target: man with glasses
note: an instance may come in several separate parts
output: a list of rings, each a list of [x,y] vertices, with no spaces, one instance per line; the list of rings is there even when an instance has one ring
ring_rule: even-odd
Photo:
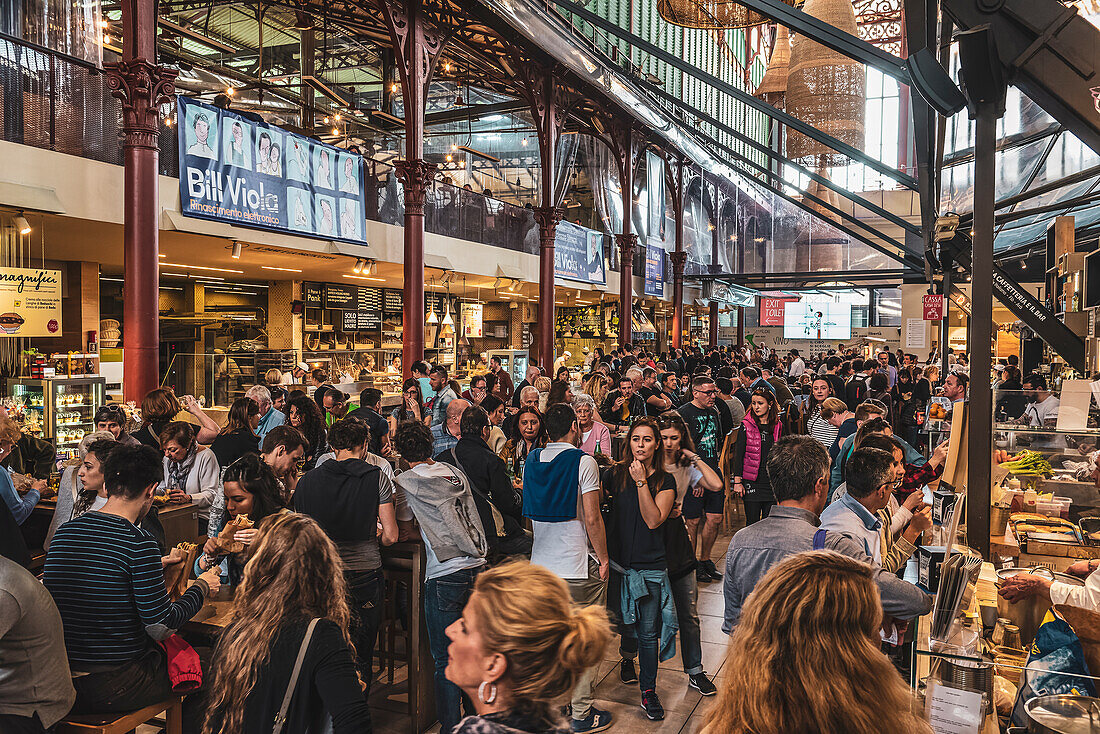
[[[140,445],[140,442],[125,430],[128,418],[122,406],[118,404],[106,404],[97,409],[93,419],[97,431],[105,431],[111,433],[119,443],[133,446]]]
[[[720,476],[719,455],[724,437],[720,415],[714,406],[718,390],[712,378],[705,376],[696,376],[691,383],[691,402],[682,405],[678,410],[687,425],[698,456]],[[699,564],[697,568],[697,581],[702,582],[720,580],[721,576],[711,558],[711,553],[723,515],[724,491],[705,490],[698,498],[691,492],[684,498],[682,512]],[[705,517],[703,528],[699,528],[700,522]]]
[[[878,368],[875,370],[884,374],[887,376],[889,389],[892,390],[897,380],[897,369],[889,363],[890,355],[889,351],[884,351],[877,354]]]

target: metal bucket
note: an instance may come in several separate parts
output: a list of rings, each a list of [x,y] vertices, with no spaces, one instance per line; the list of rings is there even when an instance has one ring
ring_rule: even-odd
[[[1051,607],[1051,603],[1049,597],[1037,595],[1011,603],[998,594],[998,615],[1011,621],[1019,627],[1022,646],[1026,649],[1031,644],[1044,617]],[[1044,577],[1073,585],[1083,586],[1084,582],[1080,579],[1065,574],[1053,572],[1043,567],[1035,567],[1028,569],[1017,567],[1011,567],[997,571],[998,585],[1006,579],[1021,573],[1027,573]]]

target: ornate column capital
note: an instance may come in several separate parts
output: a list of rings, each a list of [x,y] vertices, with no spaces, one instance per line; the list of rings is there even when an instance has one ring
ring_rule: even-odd
[[[674,278],[682,278],[684,273],[687,257],[686,251],[674,251],[667,254],[672,266]]]
[[[171,101],[175,93],[176,70],[156,65],[143,58],[105,64],[107,85],[113,96],[121,101],[123,112],[123,129],[126,136],[125,145],[158,150],[159,125],[157,108],[160,104]]]
[[[399,160],[394,163],[396,174],[403,186],[405,215],[423,216],[426,193],[432,182],[437,166],[422,159],[413,160]]]
[[[632,262],[634,251],[638,244],[638,235],[634,233],[624,234],[626,233],[617,233],[614,236],[620,252],[620,263],[625,263]]]
[[[557,207],[550,207],[540,206],[533,208],[533,215],[540,231],[540,243],[542,247],[554,247],[554,244],[557,225],[561,222],[564,216],[564,209]]]

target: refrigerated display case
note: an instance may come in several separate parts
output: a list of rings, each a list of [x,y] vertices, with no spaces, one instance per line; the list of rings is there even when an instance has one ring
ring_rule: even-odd
[[[513,381],[513,384],[517,385],[525,379],[527,370],[529,363],[529,350],[489,350],[486,355],[490,360],[496,357],[500,359],[502,369],[506,371]]]
[[[7,380],[7,391],[23,430],[38,438],[53,441],[59,449],[75,447],[85,434],[94,430],[93,420],[95,412],[104,402],[106,380],[102,377],[86,377],[82,378],[54,378],[40,379],[18,378]]]

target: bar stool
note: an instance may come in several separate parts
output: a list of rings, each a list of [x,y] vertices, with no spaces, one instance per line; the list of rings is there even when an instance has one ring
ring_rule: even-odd
[[[59,734],[128,734],[136,730],[137,726],[150,722],[163,712],[165,724],[165,734],[182,734],[182,697],[173,697],[168,699],[135,711],[119,715],[111,714],[70,715],[57,724],[55,730]]]
[[[379,674],[386,672],[388,685],[394,684],[395,668],[398,663],[409,666],[412,648],[409,629],[411,620],[405,619],[406,627],[402,630],[398,600],[401,595],[399,585],[403,581],[408,589],[413,582],[412,565],[403,559],[384,559],[383,564],[386,587],[382,621],[378,633],[378,641],[375,657],[379,664]],[[399,654],[397,648],[398,637],[403,641],[403,652]]]

